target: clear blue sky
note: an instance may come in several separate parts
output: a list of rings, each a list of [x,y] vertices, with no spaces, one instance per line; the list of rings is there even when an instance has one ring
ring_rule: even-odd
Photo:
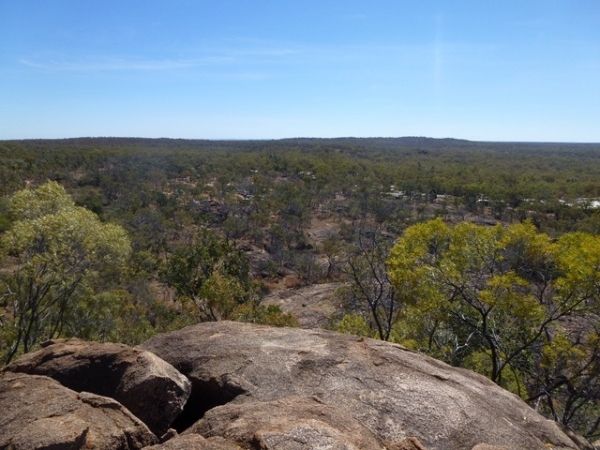
[[[451,137],[477,140],[600,142],[600,0],[466,0],[462,1],[394,0],[211,0],[0,0],[0,139],[114,136],[250,139],[294,137],[385,136]]]

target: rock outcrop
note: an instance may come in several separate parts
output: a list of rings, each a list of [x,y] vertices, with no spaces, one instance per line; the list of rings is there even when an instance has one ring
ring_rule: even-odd
[[[0,448],[13,450],[98,449],[131,450],[140,449],[157,443],[157,438],[142,422],[121,405],[112,399],[85,392],[78,393],[61,385],[49,377],[10,373],[2,373],[0,379]]]
[[[162,435],[181,412],[190,394],[191,386],[188,379],[163,360],[152,353],[139,348],[133,348],[120,344],[89,342],[75,339],[48,342],[46,348],[24,355],[2,370],[6,372],[25,373],[51,377],[66,387],[78,392],[89,392],[115,399],[127,408],[140,419],[158,436]]]
[[[239,417],[252,417],[257,408],[266,407],[264,422],[255,419],[255,431],[260,429],[263,436],[280,434],[283,439],[293,434],[293,424],[285,424],[282,414],[292,415],[292,406],[278,410],[281,404],[291,397],[308,397],[349,417],[368,429],[381,442],[399,443],[412,436],[428,450],[464,450],[483,444],[511,450],[533,450],[594,448],[575,443],[553,422],[542,418],[517,397],[500,388],[486,378],[465,370],[454,368],[436,360],[393,344],[320,330],[283,329],[230,322],[200,324],[153,338],[141,345],[170,363],[192,381],[192,393],[183,413],[174,425],[183,431],[207,414],[192,430],[205,434],[209,432],[203,426],[216,414],[232,418],[210,433],[229,437],[235,414]],[[247,442],[245,437],[235,437],[236,442]],[[255,446],[251,448],[287,448],[274,446],[268,447]],[[228,404],[209,412],[212,408]]]
[[[46,348],[22,357],[0,371],[0,450],[66,449],[237,450],[517,450],[592,450],[592,446],[581,438],[538,415],[520,399],[471,371],[454,368],[431,358],[390,343],[320,330],[285,329],[230,322],[200,324],[153,338],[137,349],[122,345],[90,343],[77,340],[50,342]]]
[[[213,408],[199,421],[186,431],[186,433],[195,433],[208,437],[221,436],[240,445],[244,448],[254,448],[264,450],[297,450],[323,448],[331,450],[381,450],[382,446],[380,440],[369,430],[356,420],[344,413],[344,409],[325,405],[313,398],[291,396],[268,402],[255,402],[240,404],[233,403]]]
[[[145,448],[148,450],[240,450],[242,448],[220,437],[216,437],[207,439],[197,434],[189,434],[176,436],[164,443]]]

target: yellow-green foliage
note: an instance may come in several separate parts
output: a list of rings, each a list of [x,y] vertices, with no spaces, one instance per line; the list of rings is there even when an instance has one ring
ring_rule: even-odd
[[[464,223],[451,227],[439,219],[409,227],[391,251],[388,261],[391,279],[404,306],[400,321],[396,325],[401,341],[455,364],[473,369],[488,376],[499,384],[528,397],[526,383],[532,389],[539,389],[543,371],[552,372],[552,376],[579,376],[579,368],[591,360],[598,327],[590,324],[597,310],[600,281],[600,237],[582,233],[569,233],[555,240],[537,230],[530,222],[503,227],[499,225],[493,227]],[[562,318],[576,316],[586,318],[588,331],[580,331],[577,339],[560,326]]]
[[[375,337],[376,333],[370,327],[364,317],[358,314],[347,314],[342,317],[340,322],[337,327],[337,331],[342,333],[351,334],[358,336],[371,337]]]
[[[96,316],[106,309],[107,302],[98,297],[99,287],[105,282],[100,275],[108,273],[114,276],[130,255],[131,249],[129,239],[124,229],[116,225],[101,222],[95,214],[84,208],[75,206],[73,200],[60,185],[54,182],[49,182],[36,189],[27,189],[16,193],[10,201],[10,212],[14,220],[10,229],[0,237],[0,244],[3,252],[16,258],[17,263],[2,282],[3,294],[9,304],[12,320],[1,323],[3,333],[11,339],[8,349],[4,349],[8,361],[21,351],[27,351],[37,343],[46,339],[72,333],[84,311]],[[94,321],[89,322],[94,326],[102,327],[99,317]],[[83,335],[91,333],[83,327],[79,329]]]
[[[55,182],[48,182],[35,189],[27,189],[16,192],[10,200],[10,212],[14,220],[19,221],[24,221],[36,219],[48,215],[53,215],[66,210],[71,210],[75,207],[75,203],[72,198],[61,185]]]
[[[284,313],[280,307],[276,305],[258,305],[248,302],[237,306],[232,312],[230,316],[231,320],[283,327],[298,327],[299,323],[295,316],[289,313]]]

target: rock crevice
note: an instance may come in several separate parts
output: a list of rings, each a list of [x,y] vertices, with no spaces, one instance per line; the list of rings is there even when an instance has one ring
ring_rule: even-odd
[[[234,322],[203,323],[154,337],[137,348],[72,340],[49,342],[44,349],[25,355],[0,371],[0,417],[0,449],[73,449],[162,450],[194,449],[205,450],[310,450],[319,448],[331,450],[586,450],[594,448],[583,439],[540,416],[516,396],[505,391],[486,378],[466,370],[456,368],[394,344],[326,331],[268,327]]]

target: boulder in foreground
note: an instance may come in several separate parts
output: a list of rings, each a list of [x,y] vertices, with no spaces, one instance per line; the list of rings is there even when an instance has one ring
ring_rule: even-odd
[[[153,338],[141,345],[170,363],[192,381],[192,394],[178,424],[180,430],[190,427],[213,407],[228,404],[229,409],[248,403],[283,401],[291,396],[314,397],[319,403],[340,411],[360,423],[382,442],[400,443],[414,436],[427,450],[462,450],[485,444],[510,450],[589,449],[594,447],[573,441],[553,422],[543,418],[516,396],[499,387],[484,377],[469,371],[452,367],[434,359],[394,344],[321,330],[308,330],[268,327],[236,322],[216,322],[199,324]],[[227,424],[219,434],[226,435]]]
[[[203,418],[186,431],[186,433],[195,433],[205,436],[221,436],[240,445],[244,448],[257,448],[263,450],[296,450],[325,448],[331,450],[381,450],[382,446],[378,438],[369,430],[357,421],[343,412],[343,408],[333,408],[311,398],[293,396],[268,402],[257,402],[237,404],[232,403],[211,409]]]
[[[187,435],[180,435],[173,438],[162,444],[155,445],[147,448],[147,450],[240,450],[242,448],[222,438],[218,437],[206,439],[200,435],[194,434],[189,434]]]
[[[0,447],[15,450],[93,449],[136,450],[157,443],[157,438],[142,422],[121,405],[112,399],[85,392],[78,393],[66,388],[51,378],[40,376],[21,374],[5,373],[0,375],[0,403],[2,410],[0,417]]]
[[[79,392],[85,391],[112,398],[121,403],[140,419],[158,436],[162,435],[181,412],[190,394],[191,386],[188,380],[173,367],[152,353],[139,348],[134,348],[121,344],[90,342],[74,339],[49,341],[45,348],[24,355],[3,369],[6,372],[25,373],[51,377],[70,389]]]

